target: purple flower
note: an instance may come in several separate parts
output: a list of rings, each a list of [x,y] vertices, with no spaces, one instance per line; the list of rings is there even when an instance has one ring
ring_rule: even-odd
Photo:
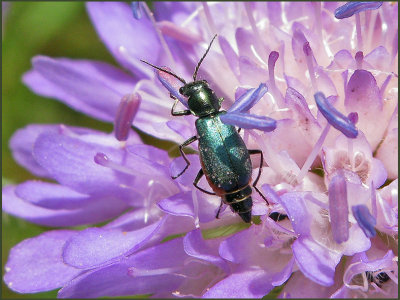
[[[279,290],[279,297],[397,297],[397,281],[398,187],[397,91],[398,31],[397,3],[384,3],[369,7],[341,6],[337,3],[226,3],[155,2],[153,15],[144,2],[134,4],[90,2],[87,10],[98,34],[123,70],[101,62],[35,56],[32,61],[33,67],[22,79],[35,93],[62,101],[74,109],[106,122],[114,122],[114,133],[107,133],[61,125],[31,125],[16,132],[10,143],[16,161],[36,175],[54,181],[31,181],[3,188],[3,210],[32,222],[51,227],[104,224],[80,230],[62,229],[47,232],[17,244],[10,253],[4,279],[9,288],[21,293],[33,293],[60,288],[58,297],[70,298],[116,296],[149,294],[153,297],[259,298]],[[227,111],[222,121],[243,128],[242,136],[249,149],[262,149],[265,162],[258,185],[270,204],[254,192],[253,223],[247,224],[224,206],[216,220],[221,201],[219,197],[199,192],[192,183],[201,165],[197,154],[186,155],[191,165],[181,177],[171,180],[187,166],[182,156],[171,160],[166,152],[143,143],[130,128],[131,124],[156,137],[180,143],[196,135],[193,115],[171,118],[172,96],[177,99],[177,110],[188,109],[187,100],[178,90],[190,79],[205,51],[209,51],[197,73],[197,80],[206,80],[220,100],[221,109]],[[257,177],[259,162],[254,160],[253,178]],[[336,19],[339,10],[339,17],[355,14],[355,18]],[[207,182],[202,180],[199,185],[208,191]],[[156,72],[141,60],[158,67]],[[207,50],[216,33],[214,44]]]

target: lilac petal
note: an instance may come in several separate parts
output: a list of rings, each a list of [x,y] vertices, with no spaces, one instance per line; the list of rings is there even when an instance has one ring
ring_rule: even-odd
[[[359,113],[363,112],[367,110],[376,110],[381,111],[383,105],[381,97],[380,99],[379,89],[375,79],[371,72],[361,69],[356,70],[350,78],[345,91],[345,105],[348,111],[356,111]]]
[[[28,125],[27,127],[17,130],[13,135],[10,140],[10,147],[12,151],[13,157],[17,162],[28,170],[35,175],[45,177],[49,176],[48,172],[43,167],[39,165],[33,157],[33,145],[35,141],[40,134],[44,132],[58,132],[58,125]]]
[[[388,178],[393,179],[398,178],[398,128],[394,128],[388,132],[383,142],[380,146],[376,155],[377,158],[382,162],[384,166],[387,171]]]
[[[348,240],[349,236],[348,208],[346,178],[345,180],[343,174],[337,173],[331,180],[329,184],[328,194],[329,196],[329,211],[333,237],[336,242],[340,244]]]
[[[375,184],[377,188],[384,184],[388,177],[388,175],[385,167],[383,163],[378,159],[372,158],[370,176],[368,183],[372,180]],[[393,159],[391,163],[394,163]]]
[[[303,50],[303,46],[308,42],[303,32],[304,29],[299,23],[295,22],[292,27],[293,32],[292,45],[292,51],[295,58],[295,60],[301,68],[302,69],[306,70],[307,68],[307,64]],[[315,65],[315,60],[314,56],[312,56],[313,64],[314,67]]]
[[[15,194],[15,186],[8,186],[2,189],[2,207],[5,212],[24,219],[33,223],[46,226],[57,227],[75,226],[87,224],[93,224],[105,221],[119,215],[128,208],[128,205],[123,201],[117,199],[107,198],[98,198],[88,204],[77,209],[58,209],[54,210],[36,206],[19,198]]]
[[[44,133],[38,137],[34,146],[33,153],[35,158],[51,175],[54,178],[62,184],[82,193],[103,196],[116,196],[127,197],[132,192],[120,187],[121,180],[128,180],[133,176],[122,174],[116,174],[113,170],[104,167],[95,163],[93,159],[97,152],[107,153],[107,156],[116,161],[122,161],[124,158],[123,152],[111,147],[104,146],[106,139],[102,144],[98,143],[90,143],[90,141],[83,140],[77,137],[71,137],[60,134],[48,133]]]
[[[279,28],[282,24],[282,7],[283,3],[279,2],[267,2],[267,7],[268,19],[271,23],[272,24]]]
[[[326,68],[329,69],[339,70],[342,69],[347,69],[354,60],[351,54],[348,50],[344,49],[343,49],[339,51],[334,55],[334,58],[330,65]]]
[[[205,240],[203,238],[200,229],[196,229],[186,234],[183,241],[184,249],[187,254],[191,256],[211,263],[219,267],[223,270],[228,274],[230,271],[228,265],[225,260],[220,257],[218,251],[219,241],[215,239]]]
[[[8,260],[5,266],[5,270],[4,281],[10,289],[19,293],[34,293],[52,290],[63,286],[83,271],[64,264],[61,253],[66,240],[75,235],[77,231],[67,230],[57,230],[46,232],[36,237],[27,239],[19,243],[11,249]]]
[[[171,120],[166,123],[168,127],[181,136],[186,140],[193,136],[193,129],[188,126],[188,124],[184,123],[182,121],[172,120]],[[192,123],[191,126],[193,126]]]
[[[254,233],[254,229],[249,228],[236,233],[221,242],[219,249],[219,253],[222,258],[226,260],[234,263],[243,265],[250,264],[256,257],[253,255],[251,255],[256,248],[253,246],[257,243],[256,239],[256,235]]]
[[[127,146],[127,148],[128,152],[134,155],[143,159],[150,164],[153,163],[155,168],[160,168],[160,166],[168,167],[171,161],[166,151],[158,148],[154,146],[145,144],[134,144],[136,145]]]
[[[163,199],[157,203],[160,208],[164,211],[173,215],[182,216],[188,216],[195,217],[194,214],[193,204],[191,202],[191,194],[193,194],[189,191],[185,191],[187,192],[182,192],[165,199]]]
[[[188,18],[193,11],[197,9],[197,3],[191,2],[160,2],[154,2],[154,12],[156,20],[168,20],[173,22],[178,23],[182,22]],[[197,25],[196,23],[193,25]]]
[[[299,235],[308,236],[310,231],[311,225],[311,221],[312,219],[307,209],[304,199],[304,195],[300,193],[296,192],[289,192],[281,195],[280,199],[281,199],[280,203],[284,208],[292,224],[294,231]]]
[[[219,35],[218,38],[219,43],[222,51],[224,55],[225,56],[230,68],[235,75],[238,76],[239,72],[239,60],[238,56],[234,50],[233,49],[231,45],[223,36]]]
[[[263,116],[259,116],[246,113],[227,113],[220,116],[221,121],[226,124],[228,124],[242,128],[247,129],[256,129],[268,132],[273,131],[276,127],[276,121],[271,118]]]
[[[241,84],[248,85],[252,86],[264,80],[265,80],[266,75],[266,71],[260,67],[257,63],[254,62],[246,56],[239,56],[239,69],[240,71],[239,80]]]
[[[142,15],[141,7],[141,3],[138,1],[132,1],[131,3],[131,7],[134,18],[137,20],[141,19]]]
[[[272,189],[270,185],[266,184],[265,183],[262,187],[265,197],[267,198],[270,203],[278,204],[282,203],[281,202],[279,195]]]
[[[315,282],[310,280],[306,277],[300,272],[294,272],[289,281],[285,285],[281,293],[280,294],[279,298],[283,298],[282,295],[287,295],[287,298],[296,298],[309,299],[316,298],[316,299],[320,298],[328,299],[333,292],[337,289],[337,284],[331,287],[323,287]]]
[[[184,96],[179,93],[179,89],[181,85],[182,87],[182,82],[173,76],[165,72],[159,70],[155,70],[156,75],[159,80],[163,85],[170,93],[172,95],[180,101],[184,106],[188,108],[188,105],[187,100]],[[166,67],[162,68],[164,69],[171,72],[171,69],[170,69]]]
[[[236,113],[248,112],[264,95],[268,90],[268,88],[266,84],[265,83],[261,83],[257,89],[251,89],[246,92],[238,99],[235,102],[228,110],[229,113],[238,112]]]
[[[198,206],[197,211],[194,206],[193,196],[191,191],[185,191],[187,192],[182,192],[161,200],[157,203],[160,209],[169,214],[176,216],[189,216],[193,219],[198,217],[200,222],[206,223],[215,220],[217,210],[219,206],[220,200],[215,196],[208,196],[198,191],[196,191]],[[212,191],[210,187],[206,187],[211,191]]]
[[[270,275],[263,270],[264,269],[255,268],[250,270],[238,270],[234,273],[216,284],[206,292],[202,298],[260,298],[266,295],[273,287],[269,279]]]
[[[292,257],[287,264],[281,271],[277,273],[272,276],[271,281],[273,286],[279,286],[283,284],[289,279],[293,272],[294,262],[295,264],[295,259],[296,258]]]
[[[356,138],[358,134],[358,131],[352,122],[345,116],[338,111],[327,101],[325,97],[321,92],[317,92],[314,96],[317,105],[319,110],[331,125],[341,132],[349,138]]]
[[[375,228],[374,228],[376,224],[376,220],[370,213],[368,209],[365,205],[354,205],[356,206],[352,206],[352,211],[353,215],[357,221],[358,224],[368,238],[374,237],[376,234]]]
[[[384,46],[379,46],[373,50],[367,55],[365,56],[364,61],[365,62],[369,63],[374,69],[384,71],[390,71],[391,65],[390,66],[391,59],[390,55]]]
[[[186,156],[190,163],[190,165],[187,169],[181,176],[176,179],[175,180],[181,184],[191,188],[193,187],[193,182],[197,174],[201,167],[200,162],[199,156],[197,155],[192,154],[190,155],[186,155]],[[186,164],[186,163],[182,156],[175,158],[170,165],[170,175],[172,176],[176,176],[185,168]]]
[[[335,18],[339,19],[348,18],[352,16],[357,13],[367,10],[377,9],[381,6],[383,2],[373,1],[363,2],[356,1],[352,2],[349,2],[337,8],[334,13],[335,17]]]
[[[322,246],[311,238],[299,238],[293,243],[292,248],[297,264],[304,275],[318,284],[325,286],[330,286],[334,284],[335,267],[339,262],[342,254],[335,251],[330,251],[329,249]]]
[[[235,34],[236,44],[237,44],[239,57],[245,57],[249,58],[254,56],[250,46],[254,44],[254,37],[250,30],[240,27],[239,26],[236,30]]]
[[[354,285],[350,285],[352,278],[358,274],[363,273],[367,271],[376,271],[388,268],[389,269],[393,269],[394,261],[395,257],[392,250],[388,250],[386,254],[382,258],[373,260],[369,260],[365,254],[361,256],[360,261],[353,263],[347,268],[343,277],[343,281],[345,286],[349,287]],[[397,270],[397,264],[396,267]]]
[[[37,56],[32,59],[33,66],[33,70],[25,74],[23,78],[23,82],[36,93],[40,95],[60,100],[69,106],[79,111],[101,120],[108,121],[114,120],[119,102],[123,95],[132,91],[136,80],[114,67],[105,63],[93,61],[64,59],[66,58],[55,59],[43,56]]]
[[[55,209],[77,209],[89,203],[91,199],[88,195],[79,193],[67,187],[52,183],[36,181],[27,181],[17,186],[15,192],[16,196],[30,203],[44,208]]]
[[[340,245],[342,250],[341,251],[343,255],[350,256],[354,255],[354,254],[366,251],[371,248],[371,243],[370,239],[366,237],[362,230],[359,226],[353,224],[349,229],[349,239],[345,242]]]
[[[106,229],[118,229],[121,231],[133,231],[144,227],[149,224],[151,224],[155,222],[161,218],[163,214],[161,210],[155,205],[153,205],[149,208],[140,208],[131,210],[125,213],[113,220],[108,223],[101,228]],[[146,211],[148,216],[146,221],[145,217]]]
[[[82,275],[69,282],[58,292],[58,298],[93,298],[110,297],[140,295],[153,294],[155,290],[159,293],[166,292],[169,294],[180,286],[184,280],[179,274],[163,274],[151,276],[145,276],[133,277],[128,274],[129,264],[125,261],[101,268],[97,268]]]
[[[306,95],[309,89],[297,78],[289,76],[286,74],[284,74],[284,76],[287,86],[292,88],[297,91],[302,95]]]
[[[157,222],[137,230],[125,232],[115,229],[89,228],[84,230],[68,240],[64,247],[63,254],[63,258],[65,263],[76,268],[85,269],[97,267],[116,260],[122,256],[128,256],[142,247],[158,230],[163,223],[164,218]]]
[[[121,65],[131,70],[136,75],[140,77],[152,77],[152,74],[146,66],[138,60],[140,59],[157,61],[159,56],[160,48],[160,43],[157,37],[155,29],[148,18],[141,18],[139,21],[132,17],[132,12],[130,8],[126,3],[110,2],[87,2],[87,11],[98,34],[109,50]],[[124,94],[130,92],[125,90]]]
[[[141,102],[141,98],[139,94],[136,93],[132,94],[128,94],[123,97],[118,107],[115,119],[114,126],[114,130],[116,139],[120,141],[125,141],[128,139],[129,133],[131,130],[132,122],[139,108]]]
[[[202,36],[188,28],[189,27],[184,27],[180,26],[175,23],[168,21],[159,21],[161,22],[157,22],[157,27],[159,28],[163,35],[165,35],[179,41],[186,43],[190,45],[196,44],[203,41],[203,40]]]
[[[174,268],[183,266],[184,260],[188,257],[183,249],[182,238],[177,238],[154,247],[143,250],[108,266],[94,269],[77,277],[64,286],[59,292],[58,297],[63,298],[95,298],[109,296],[135,295],[152,294],[155,290],[159,293],[163,292],[167,292],[171,293],[179,287],[185,279],[182,275],[174,274]],[[156,275],[151,272],[155,273],[159,270],[166,270]],[[138,276],[135,275],[135,269]],[[146,270],[148,274],[146,277]]]
[[[311,112],[305,99],[302,94],[301,94],[292,87],[288,87],[285,96],[284,100],[287,106],[291,109],[295,116],[299,124],[306,132],[311,130],[312,127],[318,126],[317,121]]]

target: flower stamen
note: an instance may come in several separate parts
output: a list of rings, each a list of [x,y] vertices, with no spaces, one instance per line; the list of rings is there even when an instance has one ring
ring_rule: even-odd
[[[297,182],[301,182],[307,173],[308,171],[315,159],[318,155],[329,132],[331,126],[328,122],[313,148],[310,154],[307,158],[300,171],[297,176],[296,180]]]
[[[356,63],[357,65],[357,69],[362,69],[362,65],[363,61],[364,58],[363,53],[362,51],[358,51],[355,56]]]
[[[132,94],[128,94],[123,96],[118,107],[114,124],[114,133],[117,140],[121,141],[125,141],[128,139],[131,126],[134,118],[137,112],[141,102],[141,97],[137,92]]]
[[[257,27],[253,16],[251,8],[251,4],[248,2],[244,2],[244,4],[247,16],[251,27],[254,34],[255,40],[255,46],[259,55],[261,56],[264,61],[266,55],[264,49],[265,48],[262,41]]]
[[[351,138],[356,138],[358,135],[358,131],[354,124],[345,116],[335,109],[331,103],[327,100],[322,92],[317,92],[314,96],[318,109],[331,125],[343,133],[346,137]]]
[[[154,15],[149,8],[146,2],[142,2],[142,7],[145,11],[151,22],[160,41],[162,47],[167,56],[169,61],[172,65],[173,69],[175,69],[175,62],[172,55],[171,51],[168,46],[161,31],[158,26],[154,17]]]
[[[356,206],[352,206],[352,212],[354,217],[357,221],[358,224],[366,236],[366,237],[370,238],[375,236],[376,232],[374,228],[376,224],[376,220],[370,213],[368,209],[365,205],[354,205]]]
[[[332,179],[329,185],[328,191],[329,193],[329,209],[330,221],[332,229],[333,239],[339,244],[344,242],[348,240],[349,236],[348,208],[348,200],[346,179],[340,170]]]
[[[276,86],[275,75],[275,66],[276,62],[279,57],[279,53],[276,51],[271,51],[268,58],[268,67],[269,77],[270,91],[274,99],[278,109],[283,106],[283,101],[282,96]]]
[[[206,17],[207,22],[209,26],[210,31],[211,29],[212,35],[213,35],[217,33],[216,27],[213,19],[207,2],[202,2],[203,9]]]
[[[311,82],[314,93],[318,91],[317,84],[313,63],[313,53],[308,41],[303,44],[303,51],[305,55],[310,77]]]

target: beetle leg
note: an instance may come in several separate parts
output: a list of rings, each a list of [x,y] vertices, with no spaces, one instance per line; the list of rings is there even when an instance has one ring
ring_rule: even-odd
[[[189,166],[190,165],[190,161],[187,158],[184,152],[183,151],[183,147],[187,146],[198,139],[197,136],[193,136],[187,140],[182,144],[179,146],[179,150],[186,163],[186,165],[184,169],[176,176],[172,176],[172,179],[175,179],[182,175],[186,170]]]
[[[170,97],[175,100],[175,101],[172,108],[171,109],[171,113],[174,117],[175,116],[190,115],[191,114],[190,110],[176,111],[174,111],[175,108],[178,103],[179,100],[177,98],[170,94]]]
[[[257,149],[258,150],[248,150],[249,154],[251,155],[256,154],[260,154],[261,157],[260,162],[259,171],[257,176],[255,180],[252,185],[254,188],[266,202],[268,206],[269,204],[269,203],[265,196],[264,196],[256,186],[256,184],[257,184],[261,174],[263,162],[263,154],[261,150]]]
[[[203,170],[201,169],[200,169],[193,183],[194,186],[201,191],[210,195],[216,195],[216,193],[212,192],[210,192],[202,188],[197,185],[199,182],[201,178],[204,174]]]
[[[223,204],[223,202],[221,198],[221,203],[219,207],[218,211],[216,215],[216,219],[219,219],[219,215],[221,211]]]

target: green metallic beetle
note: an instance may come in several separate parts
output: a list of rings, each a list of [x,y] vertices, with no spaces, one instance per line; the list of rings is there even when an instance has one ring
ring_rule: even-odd
[[[185,85],[179,89],[179,93],[188,98],[188,110],[174,111],[179,99],[171,95],[175,102],[171,110],[173,116],[193,115],[199,117],[196,121],[197,136],[192,137],[179,146],[180,152],[186,163],[185,168],[176,176],[171,177],[175,179],[184,174],[190,163],[182,149],[198,139],[201,168],[193,183],[196,188],[208,194],[221,196],[222,200],[216,217],[218,217],[223,203],[229,205],[234,212],[238,213],[244,222],[249,223],[252,216],[251,212],[253,203],[251,195],[253,190],[250,186],[252,171],[252,164],[249,156],[258,153],[261,157],[258,175],[252,185],[265,201],[269,203],[256,186],[261,174],[261,170],[263,162],[263,155],[261,150],[248,150],[243,140],[233,125],[224,124],[219,117],[227,112],[220,110],[223,98],[218,98],[205,80],[196,80],[197,73],[201,63],[207,54],[216,36],[215,35],[205,53],[197,65],[193,77],[193,82],[187,83],[175,74],[169,71],[141,60],[145,63],[180,80]],[[214,192],[210,192],[197,185],[204,174],[210,186]]]

